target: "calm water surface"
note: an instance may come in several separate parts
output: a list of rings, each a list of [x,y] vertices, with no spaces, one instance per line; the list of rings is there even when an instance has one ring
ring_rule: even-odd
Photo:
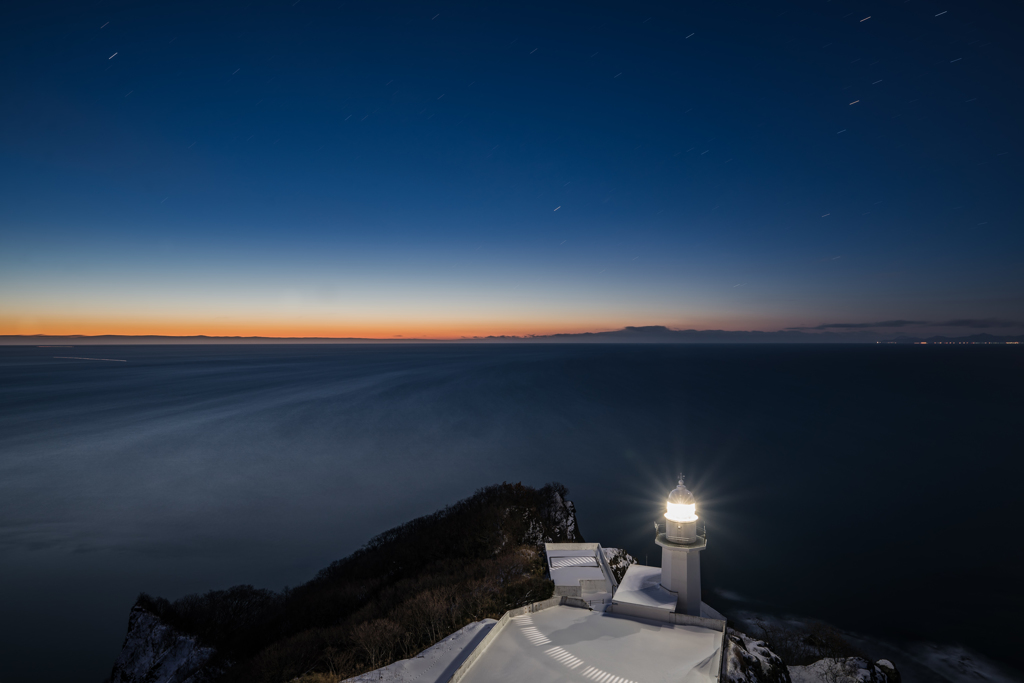
[[[1018,639],[1024,573],[1021,420],[1024,350],[1012,347],[796,346],[373,346],[0,347],[0,681],[101,681],[108,673],[125,634],[128,611],[140,590],[169,597],[242,583],[275,588],[301,583],[378,532],[502,481],[567,484],[586,538],[659,562],[652,524],[678,470],[685,471],[710,534],[702,570],[709,603],[724,593],[765,609],[825,619],[845,628],[898,642],[959,643],[1015,667],[1023,667]],[[55,356],[119,359],[127,362],[62,359]]]

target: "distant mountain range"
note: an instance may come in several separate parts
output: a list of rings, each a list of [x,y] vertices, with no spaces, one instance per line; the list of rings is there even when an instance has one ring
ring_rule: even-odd
[[[561,343],[873,343],[883,338],[876,333],[869,331],[841,332],[808,332],[789,330],[774,332],[750,331],[700,330],[674,330],[664,326],[649,326],[637,327],[629,326],[619,330],[599,332],[573,333],[562,333],[550,335],[533,335],[525,337],[511,337],[507,336],[474,338],[483,341],[517,341]]]
[[[904,343],[908,344],[921,343],[937,344],[966,343],[980,344],[991,343],[997,344],[1014,343],[1024,343],[1024,335],[1009,335],[999,336],[982,333],[961,337],[948,337],[944,336],[920,337],[913,337],[901,336],[883,341],[886,343]]]
[[[0,345],[57,346],[160,344],[340,344],[363,343],[725,343],[923,343],[1024,343],[1024,335],[998,336],[983,333],[960,337],[933,336],[925,338],[901,336],[887,337],[869,330],[842,332],[810,332],[787,330],[774,332],[707,330],[674,330],[664,326],[629,327],[612,331],[576,333],[563,333],[548,335],[468,337],[450,340],[305,337],[255,337],[219,336],[99,335],[95,336],[75,335],[0,335]]]

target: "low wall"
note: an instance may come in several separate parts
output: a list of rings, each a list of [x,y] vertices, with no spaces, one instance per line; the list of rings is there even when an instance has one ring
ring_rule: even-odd
[[[579,598],[567,597],[559,603],[562,605],[586,609],[593,611],[592,608],[587,601]]]
[[[618,587],[618,582],[615,577],[615,575],[607,561],[604,555],[603,549],[600,549],[597,553],[598,560],[603,571],[611,584],[611,589],[607,592],[614,593]]]
[[[554,595],[557,596],[582,597],[582,587],[578,584],[574,586],[568,585],[561,585],[563,586],[556,585],[554,589]]]
[[[674,619],[673,623],[683,625],[690,625],[697,626],[724,633],[726,628],[726,621],[717,619],[690,615],[672,613]]]
[[[692,625],[724,633],[726,626],[726,622],[722,620],[672,612],[662,609],[629,603],[618,603],[612,602],[605,611],[612,614],[618,614],[678,625]]]
[[[655,621],[668,622],[670,613],[666,610],[662,610],[652,607],[627,603],[618,603],[612,602],[604,609],[607,613],[639,618]]]
[[[545,549],[560,550],[595,550],[600,547],[600,543],[545,543]]]
[[[614,591],[609,580],[604,579],[581,579],[579,583],[580,592],[575,593],[576,596],[580,596],[584,593],[598,593],[602,592],[613,593]]]

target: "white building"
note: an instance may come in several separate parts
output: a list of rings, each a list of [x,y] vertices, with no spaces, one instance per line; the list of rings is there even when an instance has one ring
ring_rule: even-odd
[[[554,595],[580,598],[593,608],[609,603],[619,585],[608,563],[608,553],[597,543],[545,543],[545,549],[550,577],[555,584]]]

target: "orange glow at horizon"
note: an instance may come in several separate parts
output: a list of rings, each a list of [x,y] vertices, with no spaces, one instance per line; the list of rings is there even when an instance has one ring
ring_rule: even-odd
[[[610,323],[606,320],[551,321],[442,319],[434,321],[397,321],[363,320],[347,322],[290,321],[249,321],[149,319],[41,319],[29,320],[0,317],[0,335],[94,336],[111,335],[127,336],[316,338],[415,339],[439,340],[494,336],[527,336],[612,331],[629,326],[664,325],[673,329],[726,329],[743,330],[751,327],[722,324],[718,321],[702,325],[692,321],[682,324],[671,321],[626,321]]]

